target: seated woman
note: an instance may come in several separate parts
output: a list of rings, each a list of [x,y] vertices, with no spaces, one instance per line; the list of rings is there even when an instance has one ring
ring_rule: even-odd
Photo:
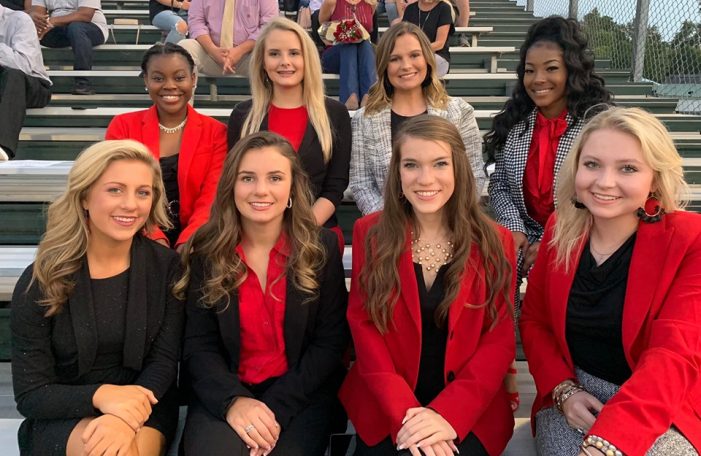
[[[482,141],[472,107],[461,98],[450,97],[437,76],[434,55],[428,40],[418,27],[410,23],[402,22],[389,28],[379,41],[377,49],[377,64],[379,79],[370,91],[368,104],[357,112],[352,119],[353,140],[351,154],[350,187],[358,207],[363,214],[369,214],[382,209],[385,184],[392,148],[393,139],[402,124],[410,118],[427,113],[444,117],[456,126],[464,143],[471,170],[476,179],[474,189],[476,196],[480,196],[485,180],[482,156]]]
[[[152,25],[161,30],[166,36],[165,42],[175,44],[181,40],[186,38],[188,33],[187,14],[190,4],[190,0],[149,0],[149,19]]]
[[[530,275],[520,323],[523,346],[538,392],[531,412],[539,455],[654,455],[697,456],[701,448],[701,343],[701,215],[682,211],[687,186],[683,179],[682,161],[667,130],[654,116],[638,108],[613,108],[594,117],[584,128],[562,168],[558,188],[559,207],[548,221],[540,250]]]
[[[243,137],[255,132],[268,130],[279,134],[288,139],[297,152],[303,168],[310,180],[314,199],[312,208],[317,224],[332,229],[339,237],[339,247],[343,248],[344,240],[335,215],[336,208],[342,201],[344,192],[348,185],[351,139],[350,118],[346,109],[341,103],[325,97],[319,58],[314,44],[308,33],[293,21],[280,17],[268,23],[257,40],[250,62],[250,79],[252,98],[237,105],[230,117],[228,127],[229,150]]]
[[[452,455],[454,451],[469,455],[500,455],[512,435],[514,422],[502,380],[515,353],[514,331],[511,313],[515,256],[512,239],[507,230],[493,223],[482,210],[475,189],[475,183],[460,134],[452,122],[437,116],[420,116],[407,121],[397,134],[389,167],[384,211],[358,219],[353,231],[353,268],[348,316],[357,357],[339,394],[358,435],[356,455],[396,455],[399,449],[414,455]]]
[[[370,40],[363,40],[357,43],[340,43],[327,47],[322,56],[322,64],[325,72],[339,74],[339,99],[350,110],[354,110],[365,104],[369,90],[377,78],[375,70],[375,54]],[[323,0],[318,16],[320,23],[350,19],[356,19],[371,34],[373,29],[373,16],[377,0]]]
[[[11,315],[13,387],[18,410],[25,418],[18,432],[20,455],[38,455],[75,456],[89,454],[152,455],[163,454],[174,437],[178,418],[178,400],[173,388],[182,335],[183,305],[172,294],[172,287],[179,278],[179,259],[174,252],[144,237],[141,231],[168,224],[159,166],[144,146],[134,141],[106,141],[92,146],[80,154],[69,174],[67,189],[49,208],[46,233],[39,244],[35,262],[24,271],[14,290]]]
[[[107,128],[106,139],[134,139],[144,144],[160,162],[168,202],[168,214],[173,227],[164,233],[156,228],[151,237],[173,247],[180,247],[207,220],[226,152],[226,127],[220,122],[212,118],[198,113],[188,103],[192,97],[196,83],[193,61],[189,53],[176,44],[154,45],[144,55],[141,66],[147,91],[155,105],[148,109],[115,116]]]
[[[332,427],[340,414],[341,425],[345,428],[345,420],[336,396],[345,372],[341,357],[348,344],[349,337],[345,314],[347,297],[342,263],[335,235],[315,224],[307,179],[289,142],[275,133],[259,132],[240,140],[226,160],[209,221],[197,231],[185,249],[186,275],[177,288],[182,292],[189,282],[183,364],[189,378],[192,392],[181,448],[185,455],[320,456],[324,454]]]
[[[429,40],[432,51],[435,53],[436,69],[437,76],[441,78],[447,74],[450,66],[449,37],[453,34],[454,30],[455,13],[452,6],[448,0],[420,0],[406,6],[403,13],[402,21],[409,22],[416,25],[425,33]]]

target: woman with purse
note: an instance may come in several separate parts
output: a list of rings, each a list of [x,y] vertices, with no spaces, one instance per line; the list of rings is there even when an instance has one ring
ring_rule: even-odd
[[[373,29],[373,17],[376,4],[376,0],[324,0],[319,11],[319,20],[322,24],[321,38],[326,40],[330,44],[322,54],[322,66],[325,72],[339,74],[339,99],[350,111],[365,105],[367,94],[377,77],[375,70],[375,55],[369,34]]]
[[[683,177],[682,161],[666,128],[651,114],[637,108],[612,108],[591,119],[585,126],[562,167],[557,189],[560,205],[548,221],[540,249],[529,279],[520,322],[523,346],[537,390],[531,418],[539,454],[546,456],[656,455],[697,456],[701,448],[701,268],[701,215],[681,210],[688,189]]]
[[[389,28],[379,41],[377,51],[378,82],[371,88],[367,105],[356,113],[352,119],[353,141],[351,152],[350,187],[359,210],[365,215],[382,209],[386,177],[392,149],[393,139],[401,125],[409,119],[426,113],[443,117],[451,121],[457,128],[465,145],[465,149],[475,181],[475,195],[480,197],[485,180],[484,166],[482,158],[482,142],[472,106],[460,98],[450,97],[437,76],[434,54],[427,38],[416,25],[406,22],[401,22]]]
[[[339,238],[339,246],[342,250],[345,243],[335,215],[335,209],[341,203],[348,181],[351,140],[350,119],[347,110],[341,103],[325,96],[318,53],[308,33],[292,21],[279,17],[269,22],[262,31],[251,54],[250,65],[250,81],[252,98],[237,105],[230,115],[228,126],[228,138],[229,150],[242,138],[252,133],[268,130],[280,134],[291,142],[309,179],[314,199],[312,209],[318,225],[331,229]]]
[[[482,210],[462,138],[451,121],[430,115],[412,118],[402,126],[393,145],[383,211],[363,217],[356,222],[353,235],[354,254],[348,317],[357,357],[339,394],[358,435],[355,456],[426,455],[500,455],[511,437],[514,421],[502,380],[515,353],[514,329],[511,313],[515,256],[510,232],[491,221]]]

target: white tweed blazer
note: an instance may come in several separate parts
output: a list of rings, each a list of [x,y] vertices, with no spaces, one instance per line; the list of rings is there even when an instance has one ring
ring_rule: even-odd
[[[352,120],[352,142],[350,172],[350,187],[359,210],[365,215],[382,209],[384,190],[392,148],[391,127],[391,106],[371,115],[365,115],[364,107],[357,111]],[[482,154],[482,140],[474,114],[474,108],[461,98],[451,97],[446,110],[428,107],[428,114],[440,116],[449,120],[456,125],[464,142],[472,170],[476,178],[476,191],[480,196],[486,179]]]

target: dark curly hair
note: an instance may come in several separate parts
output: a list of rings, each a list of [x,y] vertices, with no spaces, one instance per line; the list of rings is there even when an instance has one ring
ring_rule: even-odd
[[[563,58],[567,71],[567,109],[575,122],[580,118],[592,116],[600,110],[590,108],[601,103],[603,107],[611,102],[611,94],[605,87],[604,79],[595,73],[593,53],[588,49],[588,39],[575,19],[566,19],[560,16],[550,16],[535,23],[529,28],[526,38],[520,49],[520,58],[516,71],[519,78],[510,99],[506,102],[502,111],[494,117],[492,128],[484,137],[488,156],[487,163],[494,163],[495,154],[504,144],[511,129],[518,123],[528,117],[535,105],[526,92],[523,81],[525,69],[526,54],[535,43],[546,41],[556,43],[563,51]]]
[[[182,47],[173,43],[167,42],[164,44],[155,44],[144,53],[140,67],[142,71],[141,76],[148,74],[148,66],[151,58],[157,56],[179,54],[187,61],[191,73],[195,71],[195,63],[189,52]]]

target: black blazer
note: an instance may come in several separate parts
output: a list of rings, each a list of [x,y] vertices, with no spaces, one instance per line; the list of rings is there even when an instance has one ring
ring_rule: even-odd
[[[337,207],[342,201],[344,192],[348,185],[352,138],[350,118],[346,107],[337,101],[327,97],[325,103],[333,136],[333,143],[332,156],[328,163],[324,163],[321,145],[312,124],[308,122],[304,136],[298,152],[303,168],[309,177],[315,200],[322,197],[329,200]],[[230,150],[241,137],[241,132],[244,122],[250,111],[252,104],[252,100],[246,100],[238,104],[231,113],[228,124],[228,146]],[[268,116],[266,115],[261,123],[260,131],[268,131]],[[326,227],[337,225],[334,223]]]
[[[285,428],[297,414],[307,406],[316,393],[333,381],[337,381],[336,375],[342,367],[342,355],[350,340],[346,318],[347,296],[343,268],[336,235],[322,228],[321,239],[328,259],[318,274],[319,292],[316,298],[308,300],[309,296],[294,287],[289,278],[287,283],[284,334],[288,371],[276,379],[259,399],[272,410],[279,424]],[[195,397],[212,415],[225,419],[227,410],[235,396],[254,397],[253,393],[241,382],[237,374],[240,351],[240,341],[238,301],[235,293],[229,303],[224,297],[211,308],[204,308],[200,303],[206,266],[200,258],[194,258],[191,266],[190,287],[186,308],[186,319],[183,358],[184,366],[190,378],[190,385]]]
[[[92,397],[101,384],[82,384],[81,377],[92,369],[96,361],[97,335],[87,260],[83,260],[82,268],[74,275],[75,287],[67,302],[58,314],[48,318],[44,316],[46,309],[38,304],[42,294],[36,282],[26,291],[32,276],[33,264],[26,269],[20,278],[13,293],[11,318],[13,387],[18,411],[27,418],[46,419],[77,418],[97,415],[92,403]],[[139,372],[135,384],[150,389],[159,400],[175,381],[182,331],[184,305],[171,294],[171,285],[179,278],[180,270],[179,258],[173,251],[140,235],[136,235],[132,244],[123,361],[123,367]]]

